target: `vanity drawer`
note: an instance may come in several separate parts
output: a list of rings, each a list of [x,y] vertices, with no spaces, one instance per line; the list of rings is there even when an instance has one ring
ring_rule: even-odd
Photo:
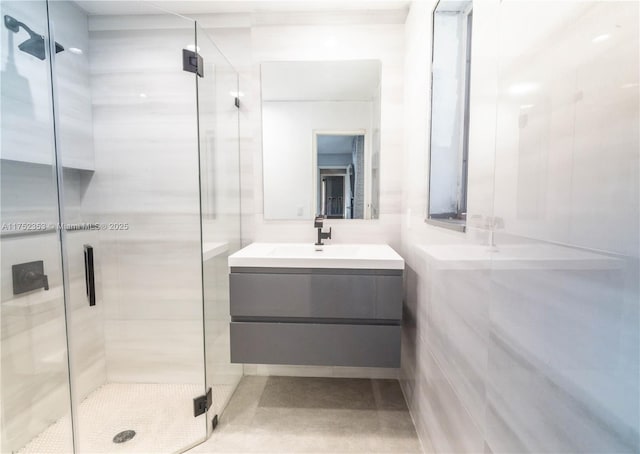
[[[364,367],[400,367],[401,325],[363,325],[341,324],[297,323],[235,322],[230,323],[231,348],[231,363],[311,365]]]
[[[360,274],[335,272],[330,274],[309,271],[305,273],[230,273],[230,286],[231,316],[242,317],[333,318],[380,320],[402,320],[402,275]]]

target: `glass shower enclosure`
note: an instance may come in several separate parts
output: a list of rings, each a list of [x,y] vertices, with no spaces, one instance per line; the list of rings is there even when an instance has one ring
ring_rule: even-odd
[[[238,74],[195,20],[165,12],[143,2],[120,2],[121,13],[100,10],[102,2],[45,1],[1,2],[1,80],[0,221],[1,299],[0,303],[2,452],[76,453],[121,452],[180,452],[203,441],[211,432],[241,376],[242,366],[229,363],[228,298],[226,257],[240,248],[239,146],[238,137]]]

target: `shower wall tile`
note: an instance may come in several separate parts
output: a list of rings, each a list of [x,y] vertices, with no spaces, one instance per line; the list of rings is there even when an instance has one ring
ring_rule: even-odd
[[[89,70],[89,51],[88,18],[86,13],[72,1],[59,1],[48,6],[53,25],[54,39],[65,47],[65,51],[56,54],[54,86],[56,90],[56,107],[58,114],[56,129],[61,150],[61,160],[65,167],[94,170],[94,156],[92,130],[91,88]]]
[[[142,320],[147,319],[196,319],[202,317],[202,307],[194,302],[201,300],[201,289],[199,267],[184,265],[200,261],[200,253],[199,231],[192,232],[190,239],[181,239],[175,238],[171,241],[153,237],[167,235],[156,227],[145,227],[133,221],[130,232],[112,235],[102,241],[103,265],[105,277],[103,287],[105,303],[105,314],[108,319]],[[170,227],[174,230],[188,230],[182,223]],[[159,224],[162,216],[157,217]]]
[[[123,383],[180,383],[203,384],[203,367],[204,349],[202,320],[105,320],[105,332],[107,367],[108,382]]]

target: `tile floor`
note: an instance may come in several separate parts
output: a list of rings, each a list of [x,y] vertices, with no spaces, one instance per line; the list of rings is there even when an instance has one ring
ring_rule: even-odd
[[[220,423],[209,440],[187,452],[189,454],[218,453],[356,453],[421,453],[421,448],[399,384],[396,380],[345,379],[341,378],[275,377],[246,376],[242,380],[221,418]]]

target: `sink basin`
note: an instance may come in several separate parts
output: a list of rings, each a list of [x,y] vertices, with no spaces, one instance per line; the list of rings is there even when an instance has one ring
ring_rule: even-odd
[[[313,258],[317,256],[324,258],[342,258],[355,257],[359,248],[354,245],[325,245],[320,248],[323,250],[316,250],[315,245],[309,244],[287,244],[275,247],[269,254],[270,257],[278,257],[285,258],[289,257],[296,258]]]
[[[253,243],[230,256],[228,262],[230,267],[263,267],[286,268],[330,268],[353,269],[404,269],[404,261],[391,247],[385,244],[325,244],[319,252],[312,243]]]

